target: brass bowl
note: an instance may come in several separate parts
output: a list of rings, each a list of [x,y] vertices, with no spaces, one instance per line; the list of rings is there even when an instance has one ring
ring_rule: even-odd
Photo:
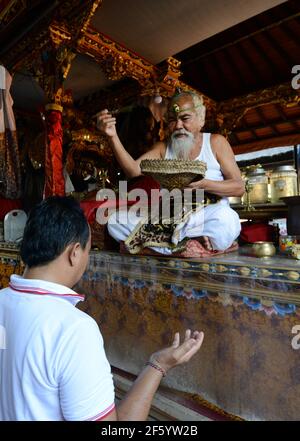
[[[271,257],[275,255],[276,251],[276,249],[273,243],[274,242],[270,242],[258,241],[259,242],[255,242],[252,246],[253,254],[257,257]]]
[[[161,160],[157,159],[153,160],[148,159],[146,160],[142,160],[140,165],[142,174],[149,175],[154,179],[159,182],[162,188],[166,188],[170,191],[176,188],[178,189],[182,189],[186,187],[197,178],[198,181],[204,177],[206,170],[206,162],[195,160],[175,160],[169,159]]]

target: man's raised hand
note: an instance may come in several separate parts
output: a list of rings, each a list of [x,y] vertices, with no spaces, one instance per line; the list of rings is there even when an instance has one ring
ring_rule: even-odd
[[[100,111],[97,115],[97,128],[109,137],[113,137],[117,135],[116,128],[116,118],[112,116],[112,115],[107,109]]]

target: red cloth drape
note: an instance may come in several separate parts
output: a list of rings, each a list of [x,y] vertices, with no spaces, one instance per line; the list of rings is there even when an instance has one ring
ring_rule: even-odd
[[[5,216],[9,211],[17,209],[22,209],[22,204],[21,200],[17,199],[14,200],[3,198],[0,197],[0,219],[1,221],[4,220]]]
[[[261,222],[257,223],[248,222],[244,223],[243,221],[241,230],[240,237],[241,242],[246,243],[253,243],[257,241],[262,241],[273,242],[276,238],[276,229],[274,226],[266,224]]]
[[[96,216],[96,212],[99,207],[106,208],[116,208],[125,207],[125,206],[129,207],[135,204],[137,202],[133,201],[131,201],[116,199],[118,200],[107,200],[95,201],[97,200],[82,201],[81,200],[80,205],[84,212],[86,218],[90,224],[94,222]]]
[[[62,115],[60,111],[52,110],[47,113],[46,119],[47,127],[47,140],[45,162],[45,180],[44,197],[54,196],[52,195],[65,196],[65,185],[63,173],[63,159],[62,142],[63,138],[62,123]]]

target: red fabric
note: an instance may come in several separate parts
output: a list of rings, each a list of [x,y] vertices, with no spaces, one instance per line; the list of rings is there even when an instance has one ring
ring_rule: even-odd
[[[130,206],[134,204],[136,202],[131,202],[124,200],[109,200],[95,201],[97,200],[92,201],[88,200],[90,201],[82,201],[81,200],[80,205],[84,212],[86,218],[90,224],[94,222],[95,220],[96,213],[97,209],[101,206],[103,208],[116,208],[126,206]]]
[[[63,162],[62,141],[63,137],[62,124],[62,116],[60,112],[55,110],[47,112],[46,123],[47,121],[47,138],[45,162],[45,180],[44,197],[54,196],[52,195],[65,196],[65,185],[63,173]]]
[[[20,200],[16,199],[16,200],[7,199],[3,198],[0,198],[0,219],[1,221],[4,220],[5,215],[10,211],[16,209],[20,209],[22,208],[22,204]]]
[[[129,180],[128,182],[127,189],[128,187],[128,192],[134,189],[139,188],[145,190],[149,198],[151,197],[151,190],[154,189],[160,189],[160,184],[154,179],[150,176],[146,176],[142,175]]]
[[[85,215],[87,219],[90,224],[95,221],[96,211],[100,206],[110,208],[116,208],[123,207],[127,205],[129,207],[135,204],[138,200],[133,201],[129,201],[117,199],[118,200],[101,200],[103,201],[89,200],[81,201],[80,205],[83,210]],[[150,202],[151,194],[151,189],[160,189],[160,184],[151,177],[149,176],[139,176],[132,179],[128,182],[127,188],[128,192],[135,189],[139,188],[145,190],[147,194]]]
[[[175,253],[174,252],[173,257],[196,258],[210,257],[213,256],[227,253],[232,252],[238,250],[238,246],[237,242],[234,242],[230,247],[223,251],[214,250],[210,251],[206,249],[201,245],[199,241],[194,239],[191,239],[187,241],[186,248],[183,252]]]
[[[101,206],[109,208],[115,207],[115,208],[134,205],[138,200],[133,201],[129,201],[117,199],[118,200],[101,200],[103,201],[89,200],[81,201],[80,205],[84,212],[87,219],[90,224],[94,222],[96,214],[96,210]],[[142,175],[132,179],[128,181],[127,188],[128,192],[135,189],[139,188],[145,190],[147,194],[150,202],[151,194],[151,189],[160,189],[160,184],[151,177],[149,176],[142,176]]]
[[[242,228],[240,236],[240,240],[245,243],[253,243],[257,241],[262,241],[273,242],[276,232],[275,228],[270,225],[262,223],[250,223],[242,223]]]
[[[127,190],[128,188],[128,193],[132,190],[137,189],[141,189],[145,191],[148,197],[148,206],[152,204],[156,204],[158,203],[160,198],[159,196],[160,195],[155,193],[151,195],[151,190],[160,190],[160,186],[159,182],[158,182],[150,176],[146,176],[142,175],[129,180],[128,183]],[[138,199],[137,198],[135,202],[139,202],[139,197]]]

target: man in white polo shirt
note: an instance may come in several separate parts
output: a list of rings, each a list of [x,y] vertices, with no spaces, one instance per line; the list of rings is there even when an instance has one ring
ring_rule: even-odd
[[[74,199],[67,197],[52,197],[44,201],[33,209],[26,224],[21,250],[21,256],[26,266],[23,277],[12,275],[9,287],[0,291],[0,321],[1,335],[0,358],[0,420],[142,420],[147,418],[153,397],[164,374],[174,366],[188,361],[200,348],[203,338],[203,333],[186,331],[184,342],[180,344],[179,334],[176,333],[172,346],[153,354],[129,392],[116,409],[114,402],[114,389],[110,366],[105,355],[102,337],[97,324],[91,317],[73,306],[84,297],[71,289],[80,279],[87,265],[90,246],[90,229],[82,211]]]

